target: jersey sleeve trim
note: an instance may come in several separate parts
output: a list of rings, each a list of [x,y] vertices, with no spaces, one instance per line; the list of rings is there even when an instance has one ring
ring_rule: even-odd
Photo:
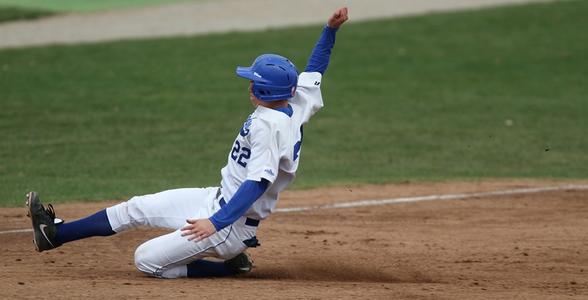
[[[299,76],[298,82],[298,86],[301,87],[311,87],[320,88],[320,86],[322,79],[322,74],[318,72],[302,72]]]

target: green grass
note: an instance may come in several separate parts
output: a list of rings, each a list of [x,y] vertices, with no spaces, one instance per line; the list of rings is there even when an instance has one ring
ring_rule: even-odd
[[[139,6],[159,4],[164,4],[180,2],[188,2],[189,0],[0,0],[0,6],[7,6],[42,10],[58,12],[67,11],[77,11],[82,12],[113,9],[126,8],[135,6]],[[201,1],[203,0],[190,0],[192,1]]]
[[[326,106],[306,128],[301,167],[295,187],[310,187],[328,184],[377,183],[407,180],[446,180],[494,177],[588,178],[588,43],[582,28],[588,28],[588,1],[565,2],[349,24],[339,32],[337,45],[322,87]],[[259,53],[276,52],[291,57],[301,69],[321,28],[311,27],[252,33],[72,46],[62,46],[0,51],[0,201],[6,205],[19,205],[25,192],[33,188],[52,201],[116,199],[178,187],[218,185],[230,146],[251,109],[247,94],[248,83],[234,75],[234,66],[249,64]],[[505,120],[512,120],[513,126],[505,126]]]
[[[9,7],[1,6],[0,4],[0,23],[4,22],[13,21],[35,19],[51,15],[54,13],[44,10],[25,8]]]

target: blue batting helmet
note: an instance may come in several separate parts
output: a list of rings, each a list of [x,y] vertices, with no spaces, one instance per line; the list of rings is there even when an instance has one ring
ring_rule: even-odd
[[[259,99],[265,101],[272,101],[288,99],[292,98],[296,89],[298,80],[298,72],[294,64],[289,60],[282,56],[274,54],[263,54],[256,58],[251,67],[237,67],[236,74],[241,77],[246,78],[254,82],[252,89],[254,95]]]

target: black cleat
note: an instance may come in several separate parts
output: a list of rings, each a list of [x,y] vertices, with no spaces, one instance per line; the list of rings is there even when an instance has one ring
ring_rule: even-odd
[[[233,258],[225,261],[225,262],[229,267],[233,269],[236,275],[245,274],[251,272],[251,271],[253,267],[253,262],[251,258],[246,252],[242,252]]]
[[[29,192],[26,196],[26,204],[28,209],[27,216],[31,218],[34,235],[34,240],[35,247],[38,252],[53,249],[60,246],[55,239],[56,234],[55,213],[51,204],[46,208],[42,205],[36,192]]]

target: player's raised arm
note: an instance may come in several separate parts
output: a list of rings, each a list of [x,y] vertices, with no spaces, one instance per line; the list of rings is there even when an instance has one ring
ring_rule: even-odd
[[[318,72],[324,75],[328,66],[331,53],[331,51],[335,43],[336,32],[343,23],[348,20],[348,11],[347,7],[343,7],[334,12],[333,14],[329,19],[327,24],[324,29],[312,52],[304,72]]]

